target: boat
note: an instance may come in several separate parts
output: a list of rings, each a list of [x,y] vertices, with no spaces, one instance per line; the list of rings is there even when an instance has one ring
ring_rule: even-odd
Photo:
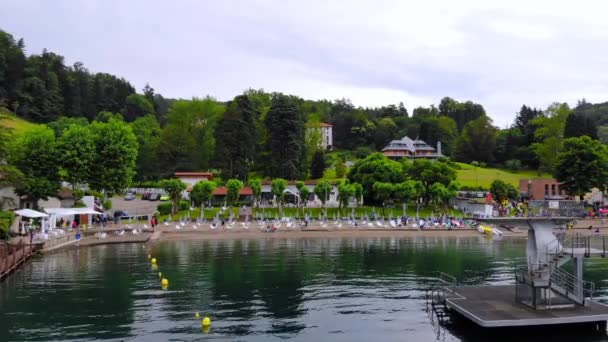
[[[494,234],[494,229],[490,227],[483,225],[480,224],[477,228],[478,231],[483,234],[490,235]]]

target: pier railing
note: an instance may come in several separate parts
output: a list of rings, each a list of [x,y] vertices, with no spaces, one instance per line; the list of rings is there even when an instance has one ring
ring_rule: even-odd
[[[37,249],[36,245],[23,243],[23,240],[16,244],[12,244],[5,241],[0,241],[0,280],[5,278],[9,274],[17,268],[26,260],[32,256]]]

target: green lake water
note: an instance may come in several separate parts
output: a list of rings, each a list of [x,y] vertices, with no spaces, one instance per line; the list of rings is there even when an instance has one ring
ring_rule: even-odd
[[[297,341],[468,341],[467,335],[432,324],[426,311],[425,292],[437,270],[446,272],[469,284],[512,284],[514,265],[525,261],[525,240],[488,240],[482,237],[472,238],[284,239],[196,241],[168,241],[150,245],[134,244],[108,245],[66,250],[38,257],[0,284],[0,341],[281,341],[287,339]],[[596,259],[586,261],[586,277],[597,284],[599,300],[608,300],[608,260]],[[193,314],[197,311],[212,318],[212,327],[205,332]],[[171,282],[167,290],[161,289],[158,271]],[[152,269],[147,256],[149,252],[158,259],[158,270]],[[591,338],[593,342],[604,338]]]

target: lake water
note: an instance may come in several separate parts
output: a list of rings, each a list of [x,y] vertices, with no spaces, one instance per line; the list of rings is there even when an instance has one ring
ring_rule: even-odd
[[[67,250],[36,258],[0,285],[0,341],[200,341],[281,341],[287,339],[298,341],[459,341],[471,339],[455,331],[432,324],[425,309],[425,291],[436,271],[445,271],[470,284],[508,284],[513,282],[514,264],[524,262],[525,240],[506,239],[495,241],[476,238],[280,239],[217,241],[164,241],[151,246],[139,244],[109,245]],[[586,276],[597,283],[599,299],[608,299],[608,263],[601,259],[586,261]],[[205,332],[194,315],[197,311],[212,318],[212,327]],[[170,280],[169,290],[161,290],[158,271]],[[147,256],[149,252],[158,259],[158,270],[152,270]]]

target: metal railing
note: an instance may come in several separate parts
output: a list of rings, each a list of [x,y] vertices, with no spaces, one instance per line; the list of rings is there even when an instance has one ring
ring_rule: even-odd
[[[578,300],[579,304],[584,304],[585,298],[593,299],[593,294],[595,291],[595,284],[592,282],[579,279],[576,276],[557,267],[553,266],[550,269],[550,280],[552,285],[556,285],[565,292],[564,295],[573,297]],[[554,286],[552,286],[552,289],[557,290]]]

